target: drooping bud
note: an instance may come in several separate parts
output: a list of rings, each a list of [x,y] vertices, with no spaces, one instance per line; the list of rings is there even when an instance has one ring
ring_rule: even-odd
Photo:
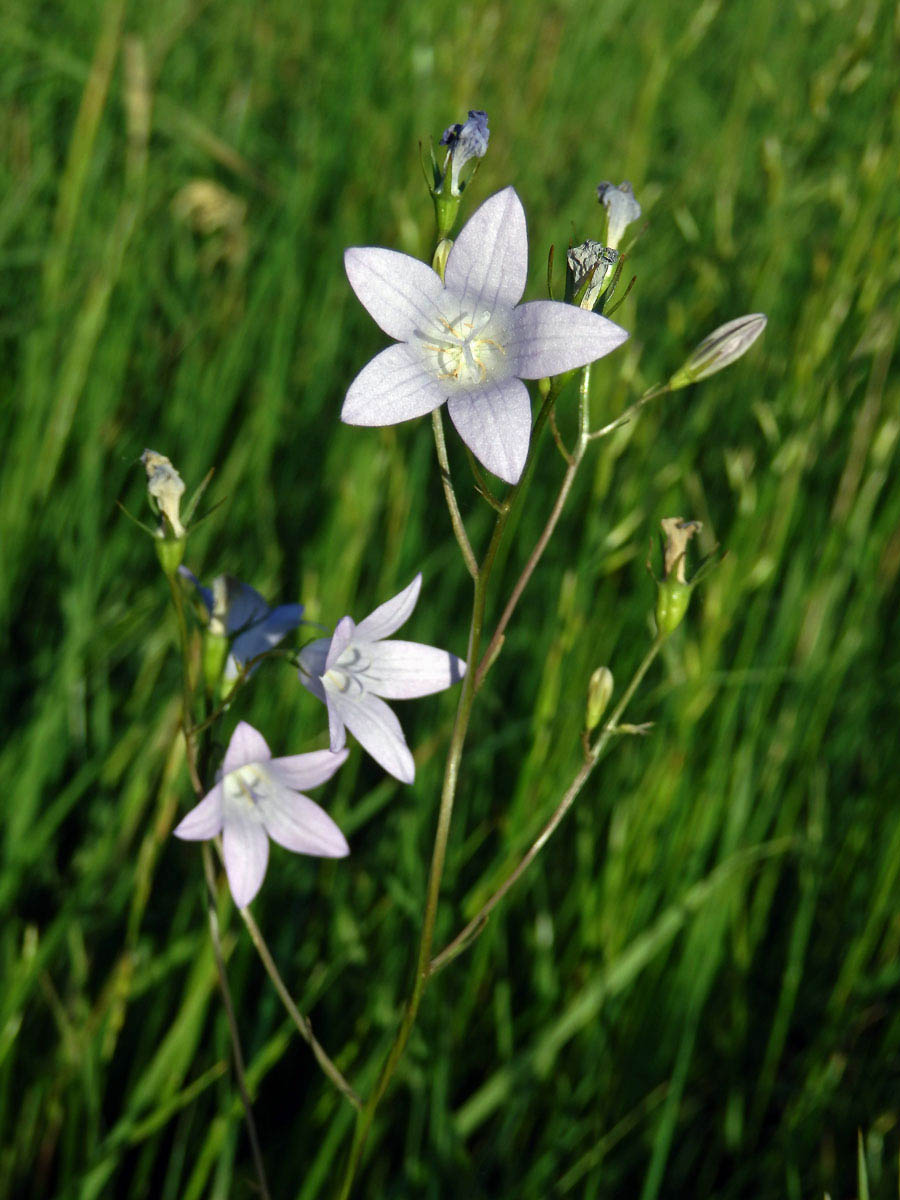
[[[684,364],[669,380],[669,389],[676,390],[703,379],[723,369],[744,355],[762,333],[767,323],[767,317],[761,312],[740,317],[721,325],[700,342]]]
[[[687,610],[694,584],[687,581],[685,568],[687,547],[690,539],[702,529],[701,523],[676,517],[662,520],[661,525],[663,538],[664,574],[662,581],[658,581],[658,593],[655,617],[659,634],[670,635],[680,624]]]
[[[592,732],[598,725],[608,705],[613,693],[614,685],[614,679],[612,673],[608,667],[600,666],[592,673],[589,683],[586,710],[586,732]]]
[[[567,253],[567,275],[566,298],[586,310],[593,311],[602,292],[609,272],[614,267],[619,257],[618,251],[593,240],[588,240],[581,244],[570,248]]]
[[[636,199],[630,182],[624,181],[617,187],[609,182],[601,182],[597,187],[598,200],[606,208],[608,219],[606,245],[613,250],[618,248],[627,227],[641,216],[642,208]]]

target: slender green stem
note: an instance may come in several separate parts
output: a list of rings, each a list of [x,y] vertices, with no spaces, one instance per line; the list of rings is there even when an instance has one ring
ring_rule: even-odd
[[[540,435],[558,393],[558,387],[551,381],[533,428],[528,457],[520,480],[512,488],[504,501],[497,503],[497,516],[492,537],[483,561],[474,577],[474,593],[466,668],[447,758],[426,895],[425,908],[413,984],[398,1031],[375,1085],[358,1116],[345,1173],[337,1195],[339,1200],[347,1200],[360,1164],[366,1141],[379,1104],[402,1057],[416,1021],[422,998],[430,976],[431,951],[460,764],[476,689],[477,666],[483,631],[488,583],[513,505],[528,481]]]
[[[482,931],[491,912],[528,868],[549,840],[571,807],[619,726],[622,716],[663,644],[664,635],[658,635],[652,644],[594,745],[590,747],[583,763],[548,821],[537,838],[515,868],[470,921],[430,963],[429,974],[434,975],[464,951]]]
[[[266,1200],[271,1199],[257,1130],[252,1110],[252,1103],[246,1083],[246,1071],[239,1033],[222,952],[216,904],[216,880],[209,843],[205,841],[202,846],[202,857],[207,886],[207,903],[210,933],[231,1041],[237,1084],[241,1099],[261,1195]]]
[[[556,500],[545,525],[515,585],[477,669],[475,680],[475,692],[479,690],[491,666],[496,658],[506,630],[520,599],[554,532],[583,459],[589,440],[589,393],[591,368],[589,364],[583,369],[579,389],[579,436],[575,447],[571,454],[567,453],[568,465]],[[552,403],[544,407],[552,426]]]
[[[447,758],[427,889],[422,931],[420,937],[413,985],[397,1035],[375,1085],[358,1117],[345,1174],[338,1195],[341,1200],[348,1197],[361,1160],[366,1140],[379,1104],[402,1057],[414,1026],[428,979],[435,924],[460,764],[475,694],[474,680],[483,629],[488,581],[510,512],[512,493],[498,514],[491,541],[475,582],[466,671],[463,681]]]
[[[308,1043],[316,1059],[326,1076],[356,1109],[362,1109],[362,1102],[357,1094],[325,1051],[314,1035],[310,1021],[298,1009],[280,974],[264,938],[248,908],[238,908],[255,947],[280,999],[303,1039]]]
[[[590,440],[600,439],[631,421],[643,408],[646,404],[671,390],[669,383],[653,386],[611,422],[597,430],[591,432],[588,436]]]
[[[440,409],[435,409],[432,413],[432,421],[435,443],[443,488],[454,534],[459,546],[467,569],[474,581],[478,579],[478,565],[463,523],[451,477],[441,414]]]
[[[185,743],[186,758],[193,788],[198,797],[203,796],[203,786],[197,767],[195,742],[191,734],[191,723],[194,705],[193,689],[191,683],[191,668],[189,638],[182,593],[174,576],[166,574],[178,628],[180,650],[182,659],[182,710],[180,723]]]
[[[237,1083],[243,1107],[260,1193],[265,1200],[271,1200],[257,1131],[252,1111],[252,1104],[247,1087],[243,1052],[232,998],[225,968],[215,901],[216,890],[214,869],[209,844],[204,842],[202,849],[202,858],[207,887],[207,906],[211,940],[230,1036]],[[182,662],[182,701],[181,728],[185,743],[186,757],[194,791],[198,797],[203,795],[204,788],[197,760],[197,748],[191,728],[194,704],[189,638],[182,593],[174,576],[167,574],[171,598],[177,621]]]

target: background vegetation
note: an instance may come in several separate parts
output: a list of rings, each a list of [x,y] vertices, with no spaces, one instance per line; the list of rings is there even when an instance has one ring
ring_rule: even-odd
[[[639,281],[619,317],[633,338],[593,372],[598,422],[673,369],[708,329],[744,311],[768,313],[765,338],[736,368],[658,405],[597,448],[476,710],[451,847],[438,940],[450,936],[540,827],[577,763],[586,678],[602,662],[624,683],[648,646],[652,587],[642,565],[661,516],[693,516],[729,551],[629,713],[654,731],[616,746],[548,850],[469,953],[436,981],[395,1088],[380,1112],[358,1194],[367,1197],[717,1196],[727,1200],[855,1194],[856,1128],[863,1127],[872,1195],[895,1193],[900,1073],[898,638],[900,376],[893,358],[900,319],[898,24],[891,4],[570,0],[444,4],[407,0],[327,4],[5,0],[0,17],[0,352],[3,376],[0,605],[4,637],[0,915],[0,1194],[19,1197],[239,1197],[253,1195],[252,1172],[206,928],[198,853],[169,834],[191,797],[177,736],[178,667],[173,628],[152,548],[114,504],[142,512],[144,445],[171,455],[190,486],[215,465],[211,499],[225,502],[191,539],[187,561],[204,578],[227,568],[279,602],[302,598],[312,619],[363,614],[423,569],[426,588],[407,635],[463,651],[470,585],[449,534],[427,424],[351,431],[336,420],[344,388],[384,339],[351,295],[340,266],[346,244],[374,242],[426,255],[432,220],[415,147],[475,106],[489,110],[493,139],[470,204],[513,182],[530,215],[531,296],[541,296],[547,246],[599,233],[595,182],[631,178],[647,222],[631,262]],[[255,913],[302,1008],[350,1078],[366,1087],[394,1030],[417,933],[453,694],[406,706],[402,716],[421,766],[412,790],[397,785],[357,752],[325,798],[354,848],[348,863],[321,864],[276,851]],[[308,1200],[330,1194],[353,1116],[295,1035],[225,898],[226,952],[274,1196]],[[284,666],[257,674],[241,709],[282,753],[318,744],[325,715]],[[549,442],[501,576],[508,588],[541,523],[563,466]],[[466,493],[472,539],[484,539],[490,512]]]

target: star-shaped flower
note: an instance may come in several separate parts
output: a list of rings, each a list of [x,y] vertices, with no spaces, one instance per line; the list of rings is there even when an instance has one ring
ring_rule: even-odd
[[[218,621],[217,632],[233,639],[225,668],[225,680],[232,680],[237,677],[242,666],[277,645],[285,635],[301,624],[304,607],[295,603],[270,608],[266,601],[254,588],[229,575],[218,576],[213,582],[213,588],[204,587],[187,567],[181,566],[178,571],[195,585],[210,615],[210,629]]]
[[[401,253],[377,247],[354,247],[345,251],[345,269],[356,295],[381,328],[399,343],[379,353],[356,377],[345,398],[341,416],[346,423],[370,426],[388,425],[429,413],[447,401],[450,417],[464,441],[486,467],[506,482],[517,482],[525,464],[531,433],[530,395],[522,380],[558,375],[584,365],[612,351],[628,337],[626,331],[599,315],[551,300],[520,304],[527,278],[527,238],[524,208],[511,186],[486,200],[463,228],[449,253],[443,281],[427,264]]]
[[[343,857],[349,853],[348,843],[335,823],[322,808],[298,790],[317,786],[331,777],[347,758],[347,750],[337,753],[327,750],[273,759],[263,736],[246,722],[240,722],[232,735],[217,783],[175,828],[174,835],[186,840],[205,840],[222,833],[225,868],[232,896],[240,908],[249,904],[258,892],[266,872],[270,838],[291,851],[323,857]]]
[[[312,642],[300,650],[300,677],[303,685],[327,705],[332,752],[343,749],[348,728],[364,748],[388,773],[405,783],[412,783],[416,769],[399,722],[384,700],[414,698],[442,691],[462,679],[466,663],[449,652],[419,643],[387,639],[409,618],[417,602],[422,578],[419,573],[408,587],[379,607],[357,625],[346,615],[336,626],[333,636]]]

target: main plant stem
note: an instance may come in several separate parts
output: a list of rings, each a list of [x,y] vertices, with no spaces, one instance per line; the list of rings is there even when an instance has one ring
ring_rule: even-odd
[[[419,941],[413,985],[397,1035],[374,1087],[358,1117],[346,1170],[338,1195],[339,1200],[346,1200],[350,1192],[377,1108],[401,1059],[416,1021],[423,995],[428,982],[435,924],[461,759],[475,695],[475,678],[483,628],[489,578],[509,515],[512,497],[501,506],[487,552],[475,579],[472,616],[467,657],[467,669],[463,681],[446,762],[437,825],[427,888],[423,925]]]

